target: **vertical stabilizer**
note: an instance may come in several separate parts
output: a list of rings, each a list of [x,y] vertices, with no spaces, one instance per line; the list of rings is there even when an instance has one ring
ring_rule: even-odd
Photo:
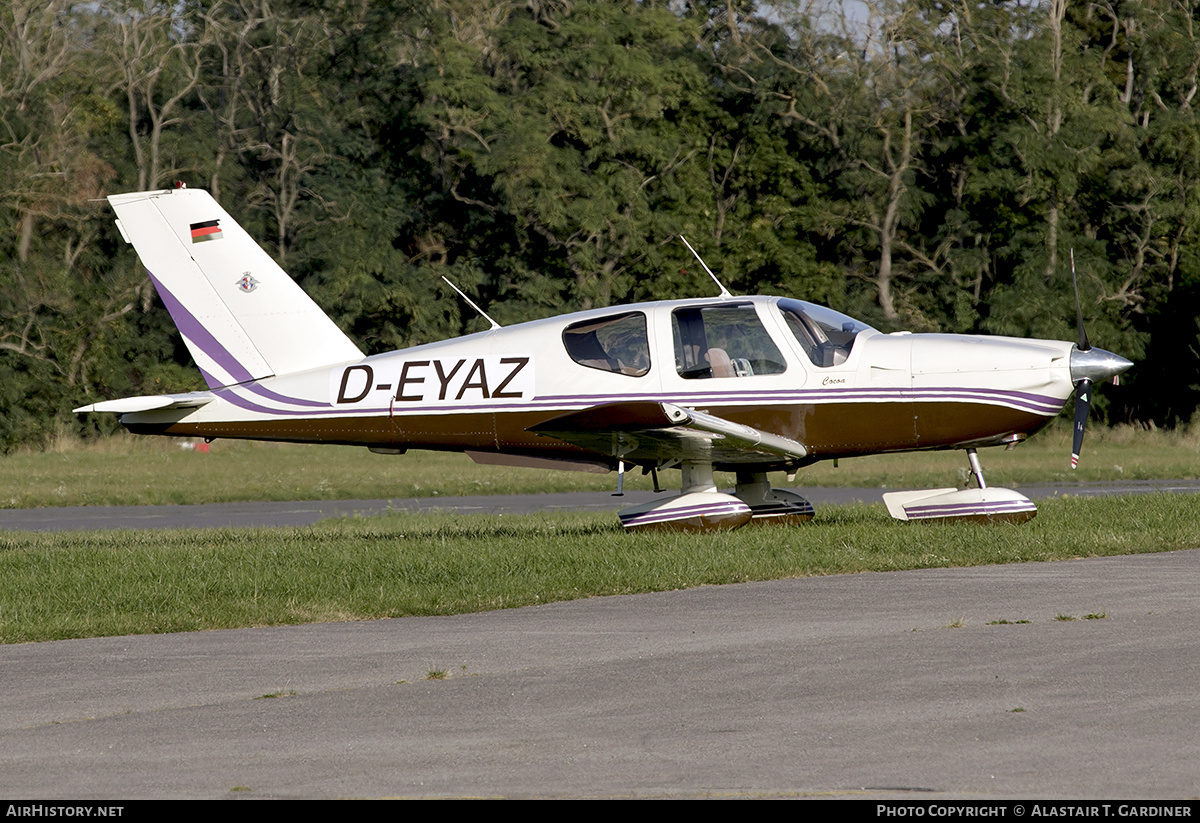
[[[172,190],[115,195],[107,198],[116,212],[123,237],[134,246],[210,388],[361,359],[362,352],[242,228],[203,190],[181,188]]]

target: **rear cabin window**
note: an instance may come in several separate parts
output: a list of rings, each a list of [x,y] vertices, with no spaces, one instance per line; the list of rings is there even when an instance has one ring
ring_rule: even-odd
[[[786,361],[760,321],[752,304],[681,308],[672,313],[672,322],[677,372],[686,379],[698,379],[780,374],[786,370]]]
[[[651,363],[645,315],[640,312],[630,312],[581,322],[567,327],[562,335],[565,348],[573,361],[589,368],[632,376],[642,376],[649,372]]]

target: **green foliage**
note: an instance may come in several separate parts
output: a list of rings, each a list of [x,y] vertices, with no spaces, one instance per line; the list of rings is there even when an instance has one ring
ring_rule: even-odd
[[[377,352],[481,329],[483,322],[440,281],[446,275],[505,325],[580,307],[711,293],[712,286],[676,237],[683,233],[736,293],[778,292],[831,305],[881,327],[1075,338],[1068,258],[1073,248],[1092,341],[1140,361],[1126,391],[1112,394],[1112,417],[1174,424],[1190,420],[1199,402],[1200,347],[1194,322],[1200,275],[1200,124],[1196,119],[1200,48],[1194,4],[1155,0],[1123,4],[978,4],[960,0],[868,4],[868,26],[816,2],[709,2],[450,0],[362,3],[12,0],[0,17],[0,452],[84,426],[68,409],[89,400],[198,386],[178,336],[100,202],[104,195],[184,181],[207,187],[368,351]]]

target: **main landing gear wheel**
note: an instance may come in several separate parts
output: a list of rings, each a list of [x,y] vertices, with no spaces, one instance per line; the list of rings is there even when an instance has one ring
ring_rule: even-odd
[[[683,473],[682,494],[670,498],[622,510],[618,516],[623,526],[630,531],[672,531],[695,532],[733,529],[749,523],[791,525],[806,522],[813,518],[813,507],[808,501],[793,492],[770,488],[765,472],[738,472],[736,491],[732,495],[717,491],[712,476],[712,464],[686,461],[681,466]]]
[[[788,490],[776,489],[771,488],[765,472],[738,472],[735,496],[747,504],[751,510],[753,524],[799,525],[807,522],[814,517],[814,509],[811,503],[800,495]]]

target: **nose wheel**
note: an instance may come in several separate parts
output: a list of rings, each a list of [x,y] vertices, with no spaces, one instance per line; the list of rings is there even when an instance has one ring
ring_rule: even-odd
[[[975,478],[979,487],[966,489],[944,489],[888,493],[882,496],[892,517],[901,520],[935,522],[1023,523],[1034,517],[1037,511],[1036,506],[1027,498],[1014,490],[987,486],[976,448],[966,450],[971,473]]]

